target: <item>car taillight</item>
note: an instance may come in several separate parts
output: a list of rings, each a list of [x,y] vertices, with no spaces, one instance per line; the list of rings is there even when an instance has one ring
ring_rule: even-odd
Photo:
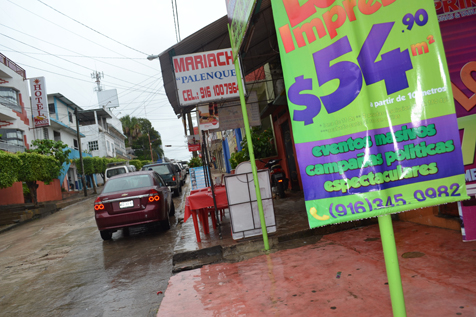
[[[103,205],[99,197],[95,200],[94,205],[94,209],[97,211],[102,210],[105,208],[104,203]]]
[[[148,200],[150,202],[159,201],[160,199],[159,193],[155,190],[150,190]]]
[[[280,182],[280,183],[284,181],[281,179],[279,179],[278,182]]]
[[[174,182],[176,179],[174,175],[172,179]]]
[[[275,172],[273,173],[282,172],[282,169],[280,168],[276,168],[273,170]]]

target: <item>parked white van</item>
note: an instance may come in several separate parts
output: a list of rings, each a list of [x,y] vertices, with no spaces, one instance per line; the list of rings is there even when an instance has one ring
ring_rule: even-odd
[[[112,163],[108,163],[105,173],[105,181],[106,183],[108,179],[117,175],[134,172],[136,171],[136,167],[133,165],[129,165],[129,162],[116,162]]]

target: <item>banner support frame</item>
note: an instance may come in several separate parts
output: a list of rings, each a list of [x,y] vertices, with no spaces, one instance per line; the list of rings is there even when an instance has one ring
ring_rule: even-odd
[[[262,231],[264,246],[265,251],[269,251],[270,247],[269,246],[268,236],[264,214],[259,183],[256,164],[253,147],[249,122],[248,116],[241,75],[241,70],[239,66],[239,61],[238,56],[233,56],[239,92],[244,124],[245,131],[251,164],[254,183],[259,214],[260,222]],[[228,28],[232,50],[234,50],[233,43],[232,38],[233,40],[232,32],[228,23]]]

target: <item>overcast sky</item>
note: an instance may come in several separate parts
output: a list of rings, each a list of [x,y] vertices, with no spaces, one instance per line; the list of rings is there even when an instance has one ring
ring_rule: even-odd
[[[173,145],[163,150],[168,158],[187,159],[191,157],[186,147],[182,121],[176,117],[164,92],[159,60],[149,61],[145,58],[151,54],[158,54],[177,43],[171,1],[164,0],[8,0],[0,0],[0,52],[25,69],[28,78],[32,77],[45,76],[47,93],[60,93],[84,109],[99,108],[95,90],[96,84],[90,75],[95,71],[105,73],[101,83],[104,90],[117,89],[120,107],[112,110],[118,117],[129,115],[149,119],[157,131],[161,132],[163,144]],[[176,0],[178,8],[178,18],[180,35],[183,39],[226,14],[226,0]]]

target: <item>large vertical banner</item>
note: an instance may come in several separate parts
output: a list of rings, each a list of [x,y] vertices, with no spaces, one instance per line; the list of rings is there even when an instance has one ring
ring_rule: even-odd
[[[227,11],[228,21],[232,34],[231,38],[233,51],[233,56],[236,58],[240,49],[245,35],[249,25],[252,13],[256,5],[257,0],[226,0]]]
[[[476,201],[474,197],[476,193],[476,75],[476,1],[450,1],[434,1],[437,12],[447,59],[456,112],[462,143],[463,161],[465,169],[465,176],[468,193],[472,199],[459,204],[459,209],[462,220],[462,233],[464,241],[476,240]]]
[[[36,78],[30,78],[30,86],[32,109],[33,113],[32,114],[33,118],[34,128],[45,127],[50,125],[49,111],[48,104],[46,88],[45,79],[44,77],[38,77]]]
[[[310,227],[315,227],[403,211],[467,199],[460,141],[443,45],[433,1],[391,0],[370,1],[366,0],[346,1],[322,0],[271,0],[278,38],[296,149],[304,191]]]

